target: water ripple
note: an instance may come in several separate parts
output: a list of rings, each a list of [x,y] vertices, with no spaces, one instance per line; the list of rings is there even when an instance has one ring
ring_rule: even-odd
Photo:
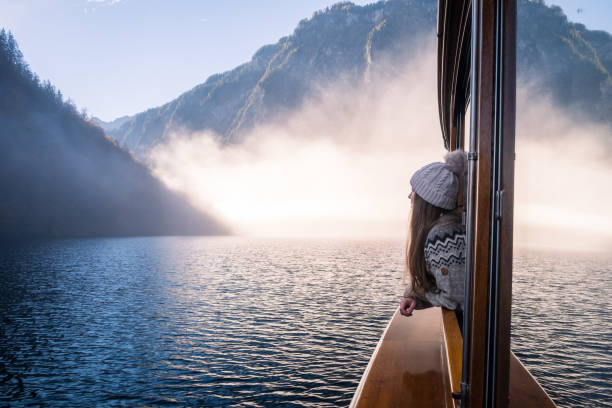
[[[533,252],[525,251],[517,254],[514,261],[512,348],[560,407],[612,407],[612,327],[609,312],[612,308],[612,268],[610,255]]]
[[[402,243],[386,241],[249,240],[237,238],[202,238],[166,237],[40,241],[0,248],[0,404],[63,406],[121,405],[130,406],[155,406],[334,407],[347,405],[401,293]],[[556,254],[526,253],[517,255],[515,267],[513,323],[513,349],[561,407],[610,406],[611,355],[610,276],[610,259],[561,257]]]

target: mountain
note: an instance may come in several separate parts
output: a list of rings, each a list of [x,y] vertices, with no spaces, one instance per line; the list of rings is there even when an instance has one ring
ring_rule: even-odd
[[[550,96],[559,106],[564,108],[569,112],[584,114],[588,119],[612,125],[612,35],[603,31],[594,31],[586,29],[584,25],[569,22],[559,7],[554,6],[548,7],[539,1],[527,1],[523,0],[519,2],[518,12],[517,65],[519,77],[533,92]]]
[[[226,234],[226,229],[213,218],[194,209],[181,197],[165,188],[151,173],[149,169],[134,159],[130,153],[122,149],[97,126],[78,113],[73,105],[63,101],[62,95],[49,82],[41,83],[26,64],[12,35],[1,29],[0,34],[0,238],[91,236],[112,236],[186,234]]]
[[[239,142],[242,135],[257,124],[264,123],[297,107],[317,87],[340,80],[356,83],[367,80],[374,74],[391,76],[397,73],[387,67],[399,66],[402,59],[434,44],[437,7],[437,0],[392,0],[359,7],[350,3],[340,3],[316,13],[309,19],[302,20],[292,34],[258,50],[249,62],[225,73],[211,76],[204,82],[165,105],[135,115],[120,127],[107,133],[137,156],[146,161],[150,149],[158,143],[163,142],[175,128],[189,131],[213,131],[224,144]],[[548,7],[541,1],[520,0],[518,8],[518,77],[535,93],[549,96],[560,106],[583,113],[593,120],[612,123],[612,38],[607,32],[587,30],[583,25],[571,23],[557,6]]]
[[[292,35],[280,39],[276,44],[264,46],[256,52],[251,61],[225,73],[211,76],[206,81],[167,104],[136,115],[118,129],[108,133],[120,143],[145,161],[150,148],[167,137],[169,132],[176,128],[191,130],[210,130],[221,136],[223,143],[239,142],[242,135],[256,124],[268,121],[298,107],[306,95],[321,85],[338,80],[353,82],[365,80],[375,73],[379,55],[386,57],[387,67],[403,59],[406,54],[414,53],[423,46],[423,36],[434,42],[437,0],[408,0],[383,2],[362,7],[347,3],[336,4],[300,22]]]
[[[126,115],[115,119],[109,122],[106,122],[96,117],[91,117],[91,121],[100,127],[105,131],[111,131],[117,129],[125,123],[130,120],[130,116]]]

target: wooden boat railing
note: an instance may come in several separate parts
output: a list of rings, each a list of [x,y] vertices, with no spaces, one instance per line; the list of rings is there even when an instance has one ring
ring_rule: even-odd
[[[410,318],[402,316],[397,309],[380,340],[352,400],[351,407],[359,408],[368,407],[451,407],[453,403],[451,392],[445,371],[442,345],[444,336],[442,326],[443,321],[440,307],[416,311]]]
[[[416,311],[411,318],[403,317],[397,310],[386,328],[361,379],[350,406],[351,408],[418,407],[460,407],[460,401],[452,396],[460,391],[460,386],[462,363],[462,338],[454,311],[437,308]],[[524,408],[530,407],[555,408],[554,404],[535,379],[520,362],[512,352],[510,358],[509,383],[509,407]]]
[[[416,311],[411,318],[404,317],[396,311],[384,332],[363,375],[350,407],[383,407],[406,406],[459,407],[459,400],[452,397],[460,392],[462,345],[462,339],[455,311],[437,308]]]
[[[461,392],[462,363],[463,341],[461,333],[455,312],[447,309],[442,309],[442,327],[444,336],[442,357],[445,363],[449,384],[450,391],[453,396],[459,397]],[[453,398],[455,407],[459,407],[459,398]]]
[[[462,346],[462,339],[455,312],[438,308],[416,311],[414,316],[410,318],[403,317],[397,310],[385,330],[363,375],[350,407],[407,406],[430,406],[459,407],[459,402],[451,396],[460,391]]]

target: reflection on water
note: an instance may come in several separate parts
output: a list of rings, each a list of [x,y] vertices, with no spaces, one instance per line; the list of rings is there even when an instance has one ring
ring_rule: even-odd
[[[612,323],[612,255],[594,254],[519,252],[514,260],[513,294],[512,349],[560,407],[612,407]]]
[[[402,243],[385,241],[290,241],[225,238],[166,237],[160,238],[91,239],[43,241],[3,247],[0,251],[0,402],[43,403],[53,406],[131,405],[210,406],[346,406],[401,293]],[[609,393],[611,324],[605,312],[610,309],[610,264],[599,259],[558,258],[553,254],[525,253],[516,262],[513,348],[561,406],[601,406]],[[586,401],[597,393],[601,404]]]

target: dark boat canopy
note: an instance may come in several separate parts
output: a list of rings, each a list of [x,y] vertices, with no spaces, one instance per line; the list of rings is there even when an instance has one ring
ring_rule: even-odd
[[[451,150],[457,146],[451,146],[451,142],[456,136],[457,128],[464,115],[469,100],[470,88],[470,60],[471,26],[471,0],[439,0],[437,24],[438,48],[438,102],[440,121],[445,148]]]

